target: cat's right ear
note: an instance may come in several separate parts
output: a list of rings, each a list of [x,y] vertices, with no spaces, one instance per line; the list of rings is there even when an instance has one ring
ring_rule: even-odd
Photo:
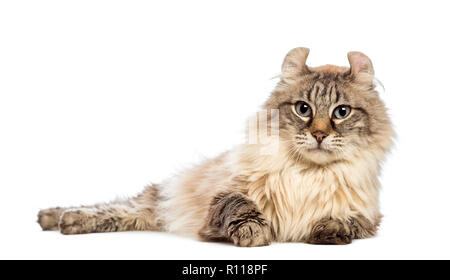
[[[373,65],[369,57],[364,54],[360,52],[349,52],[347,56],[350,64],[350,77],[354,79],[357,82],[361,84],[372,85],[374,76],[374,70]]]
[[[296,77],[303,74],[309,73],[308,67],[306,65],[306,60],[309,54],[309,48],[298,47],[289,51],[284,60],[282,67],[282,76],[287,77]]]

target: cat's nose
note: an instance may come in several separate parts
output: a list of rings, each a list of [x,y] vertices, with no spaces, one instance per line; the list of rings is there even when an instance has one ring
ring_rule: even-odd
[[[312,132],[312,134],[316,139],[319,144],[323,141],[323,139],[327,137],[328,135],[325,131],[319,130],[315,130],[317,131]]]

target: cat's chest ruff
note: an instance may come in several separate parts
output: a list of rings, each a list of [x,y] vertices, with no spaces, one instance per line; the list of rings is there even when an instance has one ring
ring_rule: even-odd
[[[333,198],[333,196],[338,195],[338,191],[351,188],[349,185],[351,183],[342,172],[324,168],[313,168],[301,169],[292,167],[281,170],[277,173],[269,174],[266,181],[265,188],[269,191],[271,198],[282,199],[278,197],[283,197],[284,204],[277,207],[290,207],[296,210],[308,202],[320,202],[323,200],[328,200]]]
[[[325,217],[348,217],[359,212],[368,212],[365,210],[378,202],[373,200],[374,194],[366,175],[363,171],[345,166],[335,166],[335,168],[305,168],[293,166],[265,175],[263,179],[250,185],[249,195],[257,204],[270,221],[277,235],[277,239],[287,241],[303,240],[308,235],[313,223]]]

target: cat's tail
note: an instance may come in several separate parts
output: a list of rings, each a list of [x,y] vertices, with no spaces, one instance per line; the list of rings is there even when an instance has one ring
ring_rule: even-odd
[[[163,222],[158,211],[158,203],[160,199],[160,185],[150,185],[145,188],[144,191],[137,196],[127,200],[118,200],[110,203],[98,204],[91,206],[71,208],[62,208],[60,207],[41,210],[38,214],[38,222],[43,230],[59,230],[64,234],[75,234],[97,232],[132,231],[162,230],[163,226]]]

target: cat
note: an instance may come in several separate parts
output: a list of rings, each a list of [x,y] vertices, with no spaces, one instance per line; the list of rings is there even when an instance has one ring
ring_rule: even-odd
[[[238,246],[248,247],[268,245],[272,242],[304,242],[314,244],[350,244],[352,240],[371,237],[375,235],[382,216],[379,210],[379,180],[380,166],[392,144],[394,132],[384,104],[375,88],[373,64],[367,56],[359,52],[348,52],[349,67],[328,65],[317,67],[307,67],[306,62],[309,52],[308,48],[295,48],[286,55],[282,65],[282,72],[278,83],[263,107],[269,119],[279,121],[268,124],[269,128],[276,128],[277,137],[269,137],[267,143],[247,143],[199,165],[159,184],[148,185],[142,193],[131,199],[86,207],[45,209],[38,213],[38,222],[43,230],[58,230],[63,234],[79,234],[99,232],[134,231],[164,231],[196,237],[206,241],[230,242]],[[272,146],[273,152],[263,151],[266,146]],[[248,134],[255,133],[249,129]]]

